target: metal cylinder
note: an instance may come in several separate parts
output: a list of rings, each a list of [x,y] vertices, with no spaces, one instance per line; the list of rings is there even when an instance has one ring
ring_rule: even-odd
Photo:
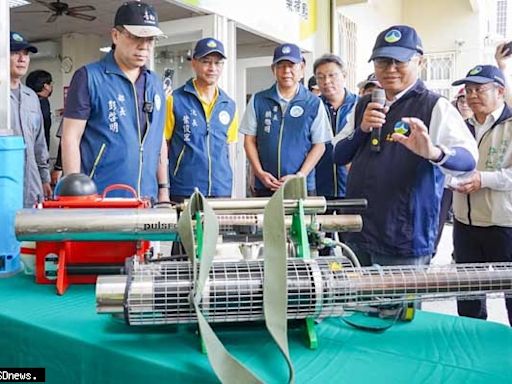
[[[107,240],[111,241],[122,240],[149,240],[174,241],[177,237],[177,214],[175,208],[141,209],[134,208],[124,209],[26,209],[18,211],[16,215],[15,225],[16,237],[21,241],[62,241]],[[308,215],[305,220],[308,225],[313,222],[318,224],[319,230],[330,232],[352,232],[362,230],[362,218],[358,215],[320,215],[312,217]],[[263,214],[226,215],[221,213],[218,217],[221,233],[232,229],[236,226],[254,226],[261,231],[263,227]],[[287,215],[286,220],[286,226],[290,227],[292,218]]]
[[[207,199],[209,205],[217,214],[252,214],[263,213],[266,206],[270,198],[251,198],[237,199],[223,198]],[[325,198],[319,196],[317,197],[308,197],[303,200],[304,206],[304,210],[306,214],[325,213],[327,204]],[[290,199],[284,201],[285,212],[289,214],[294,212],[297,206],[297,200]],[[188,203],[188,199],[182,204],[178,205],[178,209],[183,210]]]
[[[416,299],[431,300],[462,296],[467,297],[495,292],[512,292],[512,263],[452,265],[435,267],[397,266],[377,268],[373,267],[355,268],[344,258],[324,257],[311,260],[288,259],[287,278],[288,295],[287,318],[300,319],[308,317],[322,318],[341,315],[345,309],[363,305],[397,303]],[[195,313],[190,301],[193,284],[193,272],[190,262],[164,262],[144,265],[134,264],[127,277],[111,276],[99,276],[96,288],[97,309],[99,313],[124,313],[127,322],[134,325],[153,324],[187,323],[196,321]],[[201,309],[209,322],[259,321],[263,319],[263,260],[232,262],[214,262],[202,296]]]
[[[99,209],[26,209],[16,212],[15,229],[18,240],[43,241],[84,240],[106,240],[110,241],[125,240],[153,240],[172,241],[176,239],[177,227],[177,214],[175,209],[135,209]]]

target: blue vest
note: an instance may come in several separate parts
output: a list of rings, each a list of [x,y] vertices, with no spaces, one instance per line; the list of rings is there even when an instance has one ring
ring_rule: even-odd
[[[336,165],[333,161],[333,145],[329,142],[325,144],[325,152],[315,168],[316,174],[316,191],[318,196],[335,197],[344,197],[345,195],[347,173],[347,169],[345,165]],[[345,125],[349,114],[357,101],[357,96],[345,89],[345,98],[343,103],[339,108],[336,115],[335,129],[332,132],[335,137],[342,129]],[[330,120],[333,118],[326,100],[322,98],[326,108]],[[331,120],[331,129],[333,124]]]
[[[354,155],[347,182],[346,198],[367,198],[368,206],[363,215],[363,230],[359,233],[348,234],[348,240],[363,244],[369,249],[404,256],[424,256],[433,253],[438,226],[439,207],[443,190],[444,176],[439,168],[409,150],[405,146],[390,139],[396,124],[400,122],[402,117],[418,117],[429,127],[432,111],[440,96],[426,89],[422,81],[418,80],[414,87],[392,105],[386,116],[386,122],[381,130],[381,152],[370,151],[369,134]],[[357,103],[355,113],[355,126],[358,130],[366,105],[370,102],[371,96],[365,96]]]
[[[142,197],[157,198],[157,171],[163,135],[165,104],[162,84],[154,73],[146,70],[140,75],[145,77],[145,100],[153,103],[153,112],[146,112],[148,127],[143,136],[144,129],[139,124],[138,114],[142,112],[142,106],[138,105],[134,86],[118,66],[114,59],[111,52],[100,61],[86,65],[91,106],[91,113],[86,125],[80,144],[81,158],[81,172],[91,175],[100,193],[109,185],[119,183],[131,185]],[[109,194],[109,196],[125,197],[132,196],[128,191],[118,191]]]
[[[205,113],[191,78],[186,84],[173,92],[173,113],[175,117],[175,125],[169,148],[169,166],[170,188],[171,195],[184,196],[190,196],[196,187],[206,196],[221,197],[231,196],[232,188],[232,171],[229,159],[229,146],[227,142],[227,133],[235,115],[236,107],[234,102],[225,92],[220,89],[216,102],[213,108],[210,121],[207,121]]]
[[[278,179],[285,175],[294,174],[299,171],[313,144],[310,129],[314,120],[317,116],[321,100],[310,92],[300,83],[298,92],[288,105],[287,110],[282,112],[275,83],[271,88],[255,94],[254,102],[257,124],[257,146],[260,161],[264,170],[272,174]],[[315,190],[315,173],[313,169],[307,177],[307,191]],[[266,190],[265,186],[256,177],[255,188],[259,190]]]

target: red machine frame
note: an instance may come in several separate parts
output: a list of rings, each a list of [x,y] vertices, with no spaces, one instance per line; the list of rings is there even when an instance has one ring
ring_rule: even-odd
[[[57,293],[62,296],[71,284],[95,284],[97,274],[85,275],[70,275],[67,271],[67,265],[124,265],[126,258],[135,255],[142,259],[150,247],[150,241],[90,241],[36,242],[35,257],[35,279],[38,284],[56,284]],[[49,208],[74,209],[79,208],[149,208],[150,201],[138,198],[135,190],[130,186],[119,184],[115,184],[106,188],[102,195],[70,196],[60,196],[53,200],[42,202],[42,209]],[[106,198],[110,191],[124,189],[133,193],[134,198]],[[56,263],[56,278],[49,278],[47,268],[48,263]],[[53,255],[54,260],[47,260]]]

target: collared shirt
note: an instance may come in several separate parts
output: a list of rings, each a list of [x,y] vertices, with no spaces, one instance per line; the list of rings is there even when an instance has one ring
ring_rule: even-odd
[[[487,116],[483,124],[481,124],[476,120],[474,116],[469,118],[470,124],[474,126],[475,130],[476,140],[478,144],[485,132],[489,130],[500,117],[505,107],[504,102],[500,107]]]
[[[173,105],[173,97],[171,94],[167,99],[167,117],[165,122],[165,126],[164,135],[166,140],[170,140],[173,134],[175,125],[175,119]],[[201,97],[196,85],[196,81],[194,78],[193,84],[202,106],[207,120],[209,121],[215,105],[217,101],[219,93],[218,89],[216,86],[214,97],[211,102],[206,101]],[[227,134],[227,142],[228,144],[237,142],[238,138],[238,111],[236,111],[233,119],[228,129]]]
[[[328,116],[323,103],[319,103],[319,106],[317,114],[310,128],[311,134],[311,141],[313,144],[317,144],[329,142],[332,138],[332,134],[330,130],[325,130],[325,125],[330,126]],[[240,127],[240,133],[251,136],[257,136],[257,122],[254,104],[254,94],[250,100],[246,108]],[[280,98],[281,107],[283,107],[281,100],[285,101],[277,92]],[[287,106],[291,100],[286,103]],[[284,111],[287,109],[281,109]]]

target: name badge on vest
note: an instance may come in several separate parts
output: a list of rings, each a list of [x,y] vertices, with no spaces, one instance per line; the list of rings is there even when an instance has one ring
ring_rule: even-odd
[[[219,117],[219,121],[224,125],[228,125],[228,124],[230,120],[230,114],[226,111],[221,111],[218,116]]]
[[[303,115],[304,111],[304,109],[300,106],[293,106],[290,110],[290,115],[293,117],[299,117]]]

